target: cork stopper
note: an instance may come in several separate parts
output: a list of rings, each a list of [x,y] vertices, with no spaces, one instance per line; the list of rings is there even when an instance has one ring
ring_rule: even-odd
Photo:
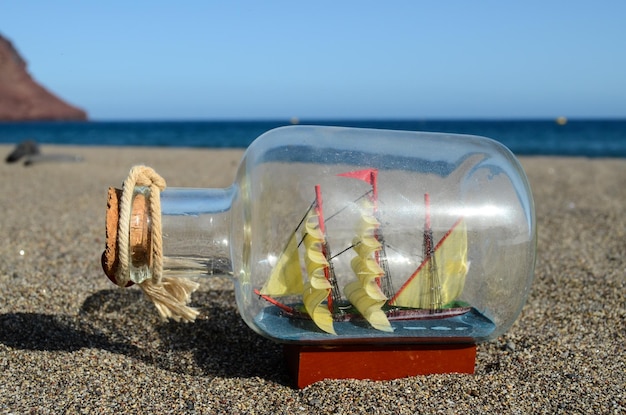
[[[151,253],[151,237],[149,207],[147,200],[144,194],[138,192],[133,199],[131,210],[131,219],[129,235],[130,254],[132,263],[136,266],[145,265],[150,266],[152,258]],[[104,272],[111,281],[117,285],[116,273],[119,265],[118,250],[118,245],[119,201],[122,195],[122,189],[108,188],[106,219],[106,242],[105,249],[101,258],[102,265]],[[134,284],[131,280],[125,285],[128,287]]]
[[[131,261],[134,266],[139,267],[146,265],[150,269],[152,261],[151,248],[151,223],[149,211],[149,203],[145,193],[138,193],[134,195],[131,211],[131,218],[129,234],[129,244],[131,257]]]

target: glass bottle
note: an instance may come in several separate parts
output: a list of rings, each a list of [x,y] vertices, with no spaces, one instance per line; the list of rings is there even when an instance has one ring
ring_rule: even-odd
[[[277,341],[318,344],[383,342],[388,343],[475,343],[491,339],[506,331],[518,316],[527,297],[534,273],[536,236],[533,200],[527,179],[518,161],[506,147],[488,138],[466,135],[309,126],[290,126],[269,131],[250,144],[241,162],[234,183],[226,189],[168,188],[161,193],[161,211],[164,275],[185,277],[233,274],[237,305],[243,319],[256,332]]]

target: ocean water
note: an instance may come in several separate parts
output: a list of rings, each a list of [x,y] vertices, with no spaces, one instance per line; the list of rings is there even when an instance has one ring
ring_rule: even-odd
[[[40,143],[82,145],[121,146],[201,147],[212,148],[245,148],[257,137],[270,129],[291,124],[286,121],[181,121],[60,122],[0,123],[0,143],[16,143],[26,139],[33,139]],[[368,128],[457,133],[486,136],[501,142],[517,155],[549,155],[599,157],[626,157],[626,120],[571,120],[562,125],[553,120],[487,120],[483,121],[437,120],[427,121],[413,120],[307,120],[300,124],[343,126]]]

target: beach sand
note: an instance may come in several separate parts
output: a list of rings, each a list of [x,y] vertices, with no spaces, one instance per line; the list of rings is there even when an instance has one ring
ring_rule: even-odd
[[[282,347],[253,333],[238,316],[231,280],[223,276],[204,280],[192,303],[201,309],[201,318],[194,324],[163,322],[137,289],[117,289],[102,273],[99,259],[104,247],[104,218],[107,186],[119,186],[133,164],[143,163],[153,167],[168,180],[168,186],[223,187],[231,184],[242,150],[226,150],[76,147],[43,145],[41,151],[47,154],[67,153],[83,156],[82,163],[1,164],[0,231],[0,414],[121,413],[378,414],[451,413],[626,413],[626,160],[529,157],[520,159],[529,177],[535,198],[538,227],[538,259],[532,292],[518,320],[506,334],[496,340],[479,345],[475,374],[422,376],[383,382],[347,380],[318,382],[302,390],[294,389],[282,359]],[[13,146],[3,145],[0,151],[5,157]]]

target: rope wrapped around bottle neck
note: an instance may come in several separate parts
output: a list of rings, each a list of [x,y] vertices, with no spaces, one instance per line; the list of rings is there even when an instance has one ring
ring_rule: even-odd
[[[188,305],[191,295],[198,287],[198,283],[183,277],[169,277],[163,275],[163,254],[160,194],[166,187],[166,181],[150,167],[140,165],[132,168],[123,184],[122,194],[119,204],[119,216],[117,238],[117,250],[119,262],[115,277],[117,285],[124,288],[131,281],[138,284],[146,295],[155,305],[160,315],[165,319],[169,318],[179,321],[194,321],[199,312]],[[151,221],[151,239],[150,248],[151,262],[150,272],[136,281],[130,271],[130,251],[129,247],[131,212],[135,186],[144,186],[150,188],[148,204]]]

